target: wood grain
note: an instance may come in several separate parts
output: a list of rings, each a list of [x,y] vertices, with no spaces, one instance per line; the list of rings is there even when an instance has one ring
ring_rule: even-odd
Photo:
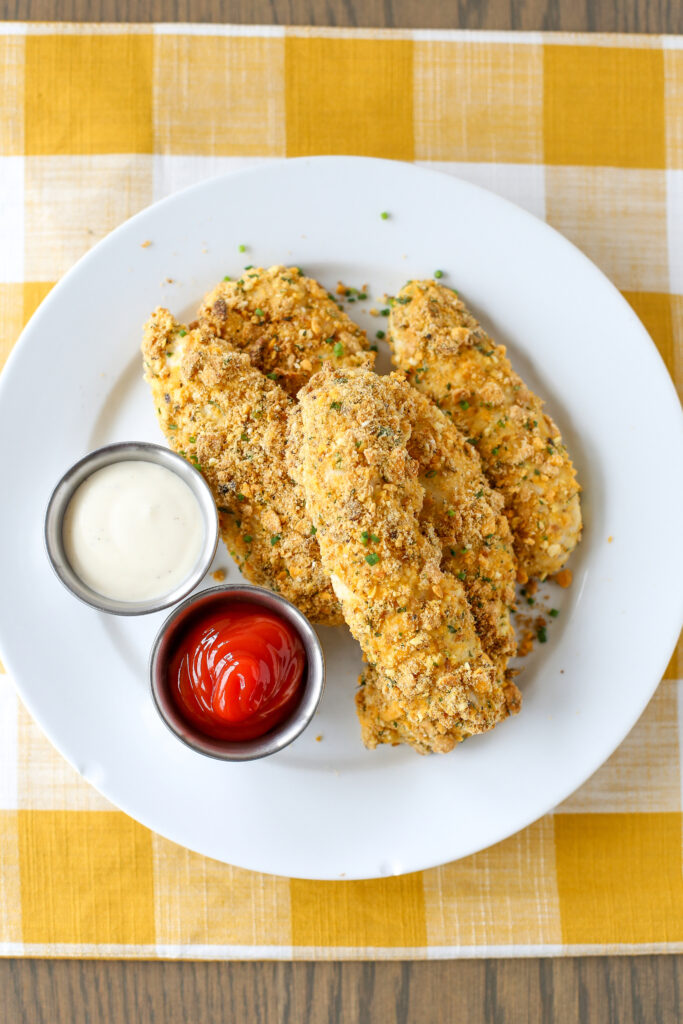
[[[669,956],[636,957],[397,963],[154,963],[91,961],[0,961],[0,1020],[5,1024],[138,1024],[219,1024],[385,1024],[517,1024],[528,1021],[546,1024],[679,1024],[683,959]]]
[[[262,24],[426,28],[464,28],[473,29],[671,33],[683,33],[683,3],[679,0],[1,0],[0,20],[51,20],[85,22],[117,21],[128,22],[224,22]]]
[[[683,989],[683,957],[623,957],[396,963],[196,963],[0,960],[0,1023],[5,1024],[138,1024],[209,1024],[228,1021],[232,1024],[433,1024],[513,1024],[530,1021],[546,1024],[680,1024]],[[682,0],[0,0],[0,20],[152,22],[163,21],[421,28],[683,33]]]

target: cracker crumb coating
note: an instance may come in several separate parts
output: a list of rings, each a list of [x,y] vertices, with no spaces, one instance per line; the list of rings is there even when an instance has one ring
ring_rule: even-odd
[[[418,479],[419,465],[408,453],[412,392],[400,375],[381,377],[365,369],[332,370],[329,366],[300,391],[301,423],[301,473],[309,512],[316,528],[322,557],[349,626],[370,666],[375,666],[385,715],[402,726],[401,738],[421,750],[448,751],[467,735],[486,731],[510,713],[501,672],[483,650],[461,580],[441,569],[442,547],[433,525],[420,520],[425,496]]]
[[[317,281],[306,276],[296,267],[274,266],[267,269],[259,267],[246,268],[240,279],[220,282],[203,300],[197,315],[214,333],[248,354],[254,366],[277,381],[290,395],[295,396],[303,384],[327,362],[355,366],[372,365],[374,359],[365,332],[351,320]]]
[[[170,447],[200,469],[210,487],[219,511],[221,534],[231,555],[249,581],[268,587],[284,595],[316,623],[335,625],[343,621],[340,608],[320,559],[318,545],[306,512],[303,490],[289,476],[286,469],[287,412],[293,402],[280,387],[252,366],[248,357],[203,327],[188,329],[163,308],[157,308],[145,325],[142,347],[146,380],[150,386],[159,423]]]
[[[395,363],[415,386],[434,400],[476,448],[489,481],[504,496],[506,513],[512,531],[521,582],[530,577],[543,578],[560,570],[578,542],[581,532],[581,512],[575,471],[556,424],[542,410],[542,402],[513,371],[503,346],[495,344],[453,291],[433,281],[411,281],[396,296],[389,318],[389,338]]]

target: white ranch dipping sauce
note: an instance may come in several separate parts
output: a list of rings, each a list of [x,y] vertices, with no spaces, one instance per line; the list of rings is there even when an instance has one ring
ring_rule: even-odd
[[[69,503],[64,517],[63,538],[66,554],[73,570],[93,590],[111,599],[134,602],[148,600],[170,592],[190,575],[199,558],[203,541],[203,519],[199,503],[186,483],[167,468],[145,461],[123,461],[98,469],[79,486]]]

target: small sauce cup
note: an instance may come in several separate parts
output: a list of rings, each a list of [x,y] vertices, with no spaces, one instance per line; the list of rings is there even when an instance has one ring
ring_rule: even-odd
[[[164,723],[181,741],[198,753],[220,760],[240,762],[262,758],[280,751],[300,735],[312,720],[322,697],[325,681],[325,662],[320,642],[311,623],[294,605],[280,595],[260,587],[238,584],[211,588],[189,598],[179,605],[164,622],[153,644],[149,664],[151,691],[154,703]],[[251,605],[279,616],[297,633],[303,645],[306,657],[300,699],[288,717],[263,735],[248,740],[224,740],[206,735],[184,717],[171,694],[169,674],[169,664],[177,645],[193,619],[213,610],[224,609],[232,604],[240,607]]]
[[[44,528],[45,544],[49,560],[57,576],[76,598],[95,608],[113,614],[128,616],[147,614],[170,607],[187,596],[200,582],[210,567],[217,547],[219,530],[217,509],[210,489],[202,475],[183,458],[163,446],[144,442],[112,444],[92,452],[76,463],[67,471],[55,487],[47,507]],[[108,597],[91,588],[73,569],[66,554],[63,533],[65,515],[70,502],[77,490],[91,474],[105,467],[123,461],[150,462],[171,471],[187,485],[198,503],[203,522],[203,541],[197,561],[190,574],[171,590],[146,600],[128,601]]]

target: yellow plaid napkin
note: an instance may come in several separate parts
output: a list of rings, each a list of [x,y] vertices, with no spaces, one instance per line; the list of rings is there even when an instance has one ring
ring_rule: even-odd
[[[0,366],[28,317],[53,284],[85,250],[124,219],[170,191],[236,166],[290,155],[355,153],[418,161],[484,185],[545,218],[582,248],[616,283],[646,325],[679,385],[683,377],[683,39],[658,37],[294,29],[190,25],[5,25],[0,34]],[[60,758],[24,711],[7,676],[0,674],[0,953],[69,956],[288,958],[395,958],[683,950],[683,885],[681,874],[680,652],[642,719],[608,763],[555,813],[492,849],[432,871],[370,882],[309,882],[262,876],[207,860],[158,837],[111,807]],[[643,383],[643,420],[648,421],[648,393]]]

